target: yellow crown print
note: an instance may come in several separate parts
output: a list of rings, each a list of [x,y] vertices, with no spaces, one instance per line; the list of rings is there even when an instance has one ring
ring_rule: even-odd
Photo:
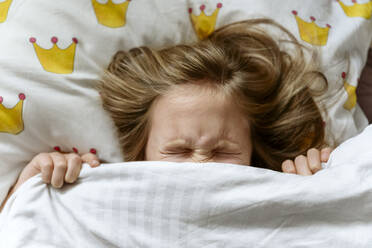
[[[33,45],[37,56],[42,66],[46,71],[54,73],[63,74],[69,74],[73,72],[74,65],[74,61],[76,45],[79,41],[75,38],[72,39],[73,43],[65,49],[60,49],[57,45],[58,40],[57,37],[52,37],[50,41],[54,44],[52,48],[48,49],[42,48],[36,44],[36,38],[31,37],[30,41]]]
[[[130,0],[128,0],[125,2],[119,4],[115,4],[111,1],[113,0],[108,0],[106,4],[103,4],[96,1],[98,0],[92,0],[92,4],[97,18],[98,22],[103,25],[112,28],[116,28],[124,26],[126,23],[126,15]]]
[[[295,16],[299,31],[301,39],[310,44],[320,46],[324,46],[326,45],[328,40],[329,30],[332,27],[328,24],[327,23],[326,27],[319,27],[319,26],[315,24],[315,19],[312,15],[310,18],[312,22],[307,22],[303,20],[297,15],[297,11],[293,10],[292,12]]]
[[[356,91],[357,87],[350,84],[346,81],[346,74],[344,71],[342,74],[342,77],[344,81],[344,88],[347,93],[348,97],[347,100],[343,106],[344,108],[348,110],[352,110],[355,106],[357,102],[357,98]]]
[[[25,100],[25,96],[22,92],[19,96],[20,101],[12,108],[9,109],[5,107],[2,103],[4,98],[0,96],[0,132],[2,132],[16,135],[17,134],[18,134],[24,130],[24,126],[22,117],[23,105],[23,101]]]
[[[218,3],[217,5],[217,9],[209,16],[206,15],[204,11],[205,9],[205,5],[201,5],[200,8],[201,12],[199,16],[194,15],[192,12],[192,8],[189,8],[189,11],[191,18],[192,23],[195,31],[200,40],[202,40],[208,37],[214,31],[217,19],[217,18],[220,8],[222,8],[222,3]]]
[[[345,5],[342,1],[338,0],[337,0],[342,8],[346,15],[350,17],[361,17],[366,19],[370,19],[372,14],[372,1],[362,4],[357,3],[357,1],[356,0],[352,0],[353,4],[352,6]]]
[[[0,2],[0,23],[5,22],[5,21],[7,18],[9,8],[12,2],[12,0],[7,0],[3,2]]]

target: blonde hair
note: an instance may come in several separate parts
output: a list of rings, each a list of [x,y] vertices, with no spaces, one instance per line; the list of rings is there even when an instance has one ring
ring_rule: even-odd
[[[253,19],[230,24],[217,30],[204,40],[190,44],[183,44],[157,50],[146,47],[133,48],[128,52],[121,51],[117,52],[104,74],[99,88],[104,108],[111,116],[117,128],[119,140],[126,161],[137,161],[145,159],[145,150],[151,123],[149,111],[156,97],[167,94],[172,87],[197,81],[211,83],[227,94],[231,94],[238,107],[242,110],[250,121],[253,150],[252,166],[262,167],[281,171],[281,163],[286,159],[292,159],[313,147],[320,148],[324,146],[324,131],[321,113],[313,98],[324,93],[327,87],[327,80],[317,67],[313,52],[309,58],[304,51],[309,51],[299,43],[293,35],[280,25],[269,19]],[[288,37],[284,40],[273,39],[266,29],[261,28],[265,24],[276,29]],[[282,49],[285,44],[288,48]]]

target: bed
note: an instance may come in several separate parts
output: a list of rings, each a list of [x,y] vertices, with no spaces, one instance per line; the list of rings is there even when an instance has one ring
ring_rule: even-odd
[[[54,151],[84,153],[89,152],[96,153],[106,164],[94,169],[85,166],[77,183],[59,190],[43,185],[39,176],[30,179],[10,198],[0,216],[0,247],[257,247],[372,247],[371,227],[372,187],[370,183],[372,158],[369,146],[372,134],[368,121],[371,117],[369,100],[371,96],[369,63],[367,57],[372,38],[372,0],[311,1],[197,0],[168,1],[164,0],[84,0],[44,1],[2,0],[0,4],[0,144],[0,203],[25,165],[38,153]],[[113,54],[118,50],[124,50],[143,45],[158,48],[174,44],[193,42],[204,38],[215,29],[229,23],[249,18],[270,17],[288,28],[302,44],[320,52],[319,64],[329,83],[328,96],[316,101],[328,111],[323,113],[328,138],[334,138],[339,146],[332,154],[324,170],[311,177],[291,175],[253,167],[246,167],[229,164],[210,164],[142,162],[127,163],[121,153],[113,122],[103,110],[96,87]]]
[[[347,141],[336,149],[323,170],[310,177],[285,174],[264,169],[228,164],[212,163],[133,162],[113,164],[105,164],[97,168],[84,167],[77,183],[57,190],[45,185],[39,176],[30,179],[13,195],[0,216],[0,247],[162,247],[306,247],[369,248],[372,243],[372,183],[372,154],[370,150],[370,143],[372,139],[372,124],[359,135]]]

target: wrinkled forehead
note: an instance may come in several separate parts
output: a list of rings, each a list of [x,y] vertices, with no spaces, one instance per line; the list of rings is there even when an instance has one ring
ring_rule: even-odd
[[[200,81],[183,84],[173,85],[164,95],[158,97],[154,102],[152,106],[153,110],[158,113],[161,111],[170,114],[174,112],[178,113],[189,114],[197,114],[200,112],[210,112],[214,110],[224,109],[228,107],[233,101],[223,92],[222,88],[217,86],[213,83]]]
[[[217,90],[204,85],[186,84],[172,89],[166,94],[156,99],[151,108],[150,125],[153,132],[161,133],[165,136],[175,136],[183,134],[191,135],[197,137],[204,134],[215,136],[226,136],[225,133],[229,134],[234,133],[236,137],[242,131],[249,130],[249,124],[247,118],[238,110],[230,97]]]

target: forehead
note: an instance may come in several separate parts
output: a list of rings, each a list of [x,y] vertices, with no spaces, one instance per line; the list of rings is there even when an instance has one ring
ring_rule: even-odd
[[[174,119],[178,119],[179,117],[188,118],[192,116],[204,114],[208,113],[209,115],[213,114],[218,115],[218,113],[224,112],[235,108],[230,98],[221,90],[216,87],[213,87],[207,84],[189,83],[191,84],[185,84],[174,86],[164,95],[156,99],[153,105],[153,118],[155,121],[160,114],[160,118],[168,118]]]
[[[213,99],[218,99],[218,103],[229,103],[230,101],[229,97],[224,92],[221,87],[208,82],[199,81],[201,82],[196,82],[184,84],[176,85],[171,88],[166,95],[161,98],[167,98],[167,101],[179,104],[207,103]]]
[[[245,131],[248,127],[248,120],[244,116],[237,108],[230,97],[216,87],[211,87],[207,85],[199,85],[195,83],[182,85],[172,88],[167,94],[158,98],[153,104],[151,111],[151,132],[156,136],[164,140],[179,139],[196,139],[199,137],[208,137],[213,138],[225,136],[233,137],[241,135],[241,131]]]

